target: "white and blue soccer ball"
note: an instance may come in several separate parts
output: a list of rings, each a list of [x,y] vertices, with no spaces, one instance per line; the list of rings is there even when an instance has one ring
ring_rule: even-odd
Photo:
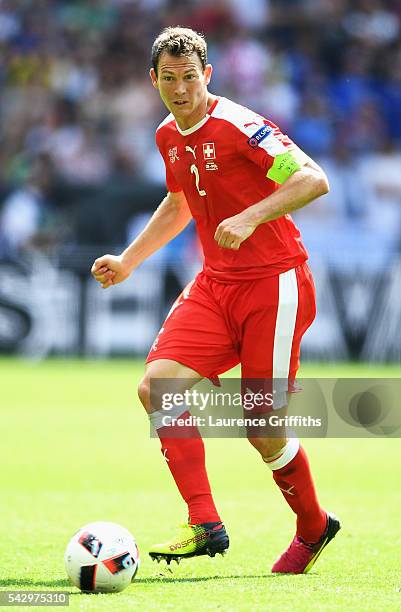
[[[71,582],[83,592],[100,593],[120,592],[130,584],[136,575],[140,563],[138,548],[134,538],[128,530],[117,524],[109,522],[94,522],[84,526],[74,535],[67,546],[64,559],[67,573]]]

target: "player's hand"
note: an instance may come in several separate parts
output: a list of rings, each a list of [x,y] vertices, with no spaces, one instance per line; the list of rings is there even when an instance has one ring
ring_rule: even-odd
[[[124,281],[129,276],[131,271],[126,264],[121,256],[116,256],[108,254],[96,259],[91,269],[91,272],[96,281],[98,281],[104,289]]]
[[[239,214],[224,220],[220,223],[216,230],[214,238],[220,247],[229,249],[238,250],[243,241],[250,237],[256,228],[256,224],[246,219],[242,213]]]

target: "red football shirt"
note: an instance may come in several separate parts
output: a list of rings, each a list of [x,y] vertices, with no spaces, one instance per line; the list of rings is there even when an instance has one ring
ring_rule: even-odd
[[[273,193],[280,186],[267,176],[276,156],[296,150],[299,157],[307,159],[287,136],[283,135],[276,125],[248,109],[222,97],[216,100],[205,117],[194,126],[182,131],[171,114],[161,123],[156,132],[156,142],[165,163],[167,188],[171,192],[183,191],[194,219],[204,253],[204,270],[207,275],[221,282],[233,282],[260,278],[281,273],[299,265],[307,259],[307,253],[301,241],[299,231],[288,214],[277,219],[260,225],[250,237],[242,243],[238,251],[219,247],[214,237],[217,226],[225,219],[235,215]]]

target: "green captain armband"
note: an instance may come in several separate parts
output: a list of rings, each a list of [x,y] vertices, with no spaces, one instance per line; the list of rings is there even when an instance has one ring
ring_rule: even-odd
[[[301,151],[291,150],[284,153],[282,153],[276,156],[273,163],[266,176],[273,181],[279,184],[283,183],[306,163],[308,157]]]

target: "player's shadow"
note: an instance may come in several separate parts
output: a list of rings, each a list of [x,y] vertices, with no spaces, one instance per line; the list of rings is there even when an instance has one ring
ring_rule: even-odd
[[[220,580],[236,580],[271,579],[277,580],[289,577],[285,575],[275,575],[270,573],[268,574],[234,575],[221,576],[223,575],[196,577],[180,577],[160,575],[160,576],[145,578],[136,578],[133,582],[136,584],[164,584],[187,583],[199,583]],[[0,587],[12,587],[16,588],[27,587],[31,589],[47,587],[61,589],[68,592],[72,596],[85,595],[71,586],[70,582],[66,579],[43,580],[39,580],[23,578],[9,578],[0,580]],[[310,579],[314,576],[318,576],[318,573],[303,575],[303,579],[307,578]],[[294,576],[290,575],[291,579]]]
[[[269,573],[269,574],[235,575],[221,575],[197,577],[180,577],[160,575],[160,576],[145,578],[136,578],[134,581],[135,584],[149,584],[166,583],[164,584],[173,583],[192,583],[222,580],[238,580],[263,579],[276,579],[283,576],[276,575]]]
[[[71,584],[67,579],[39,580],[24,578],[9,578],[5,579],[0,579],[0,587],[26,587],[38,587],[67,588],[71,588]]]

